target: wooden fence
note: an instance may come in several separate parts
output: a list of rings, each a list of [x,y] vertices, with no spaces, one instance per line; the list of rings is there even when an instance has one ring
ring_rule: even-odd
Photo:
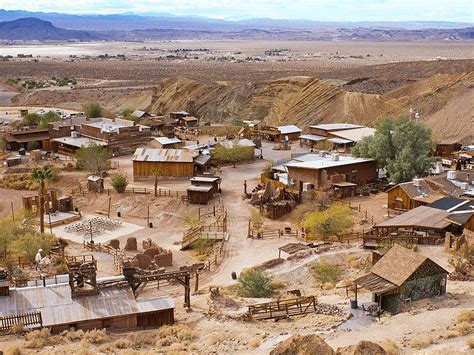
[[[92,244],[89,242],[84,241],[83,243],[84,249],[91,250],[89,251],[101,252],[109,254],[113,256],[114,258],[114,263],[117,270],[121,275],[122,272],[123,260],[122,256],[119,251],[108,245],[104,245],[100,243],[96,243]]]
[[[22,268],[27,267],[34,266],[35,263],[28,258],[21,256],[17,256],[19,257],[9,257],[0,260],[0,266],[7,266],[11,265],[12,266],[16,266]]]
[[[73,188],[71,191],[71,195],[77,195],[85,197],[86,195],[93,194],[97,195],[100,194],[106,194],[109,196],[114,193],[119,193],[112,189],[108,188],[103,190],[102,192],[90,191],[87,190],[87,187],[79,185],[79,188]],[[187,191],[169,190],[171,189],[157,188],[157,197],[166,197],[173,198],[182,199],[187,196]],[[126,188],[124,192],[119,194],[131,194],[135,195],[140,194],[146,194],[144,195],[154,194],[154,188],[138,187],[129,187],[131,188]]]
[[[365,219],[371,223],[371,225],[375,225],[377,222],[376,218],[368,212],[368,210],[363,209],[360,203],[359,204],[355,204],[350,201],[346,203],[343,203],[348,206],[348,207],[361,213],[365,215]]]
[[[376,248],[383,245],[390,246],[398,242],[409,244],[430,245],[437,245],[443,243],[443,238],[439,236],[427,235],[423,235],[425,236],[415,234],[395,236],[383,236],[372,234],[365,234],[363,237],[363,246],[367,248]]]
[[[294,230],[292,230],[288,232],[283,229],[273,230],[266,230],[258,231],[251,227],[248,233],[248,238],[261,239],[277,239],[285,237],[291,237],[298,238],[299,236],[299,231],[298,229]]]
[[[294,299],[273,301],[254,305],[248,305],[248,312],[250,319],[259,320],[277,318],[284,318],[311,313],[316,311],[317,300],[315,296],[309,296],[305,297],[299,297]]]
[[[15,327],[21,326],[24,328],[41,328],[43,324],[41,312],[34,312],[30,313],[25,313],[9,316],[0,317],[0,331],[11,331]]]

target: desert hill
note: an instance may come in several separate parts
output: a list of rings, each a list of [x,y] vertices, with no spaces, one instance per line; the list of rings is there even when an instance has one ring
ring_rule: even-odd
[[[473,136],[473,122],[474,102],[472,98],[472,88],[474,84],[474,72],[466,74],[439,74],[398,88],[382,95],[369,94],[349,91],[324,81],[309,77],[290,77],[257,84],[234,84],[219,82],[204,82],[181,77],[175,77],[163,80],[155,87],[150,107],[151,111],[163,113],[184,108],[204,118],[220,122],[236,119],[261,119],[272,124],[293,123],[303,127],[320,122],[350,122],[370,125],[378,118],[385,115],[406,115],[411,107],[419,112],[423,121],[434,131],[435,137],[442,141],[467,140]]]
[[[88,32],[84,31],[68,30],[54,26],[51,22],[42,20],[35,18],[24,18],[5,22],[0,22],[0,39],[3,40],[39,41],[58,40],[92,40],[97,39],[97,37]]]

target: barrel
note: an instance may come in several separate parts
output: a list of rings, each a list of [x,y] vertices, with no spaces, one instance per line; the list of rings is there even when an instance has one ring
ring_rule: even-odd
[[[357,299],[353,298],[354,299],[350,299],[350,303],[351,309],[357,309],[358,307],[358,303]]]

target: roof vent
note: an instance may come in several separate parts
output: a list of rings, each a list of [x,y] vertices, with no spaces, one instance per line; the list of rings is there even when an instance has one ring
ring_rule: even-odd
[[[339,161],[339,154],[332,154],[331,156],[331,160],[334,161]]]
[[[456,171],[451,170],[447,172],[447,179],[451,180],[455,180],[457,176]]]

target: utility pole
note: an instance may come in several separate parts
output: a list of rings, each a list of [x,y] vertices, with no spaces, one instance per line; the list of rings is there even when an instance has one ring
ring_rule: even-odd
[[[11,208],[12,216],[12,220],[15,221],[14,208],[13,201],[11,201]]]
[[[108,203],[108,218],[110,218],[111,201],[111,196],[109,196]]]

